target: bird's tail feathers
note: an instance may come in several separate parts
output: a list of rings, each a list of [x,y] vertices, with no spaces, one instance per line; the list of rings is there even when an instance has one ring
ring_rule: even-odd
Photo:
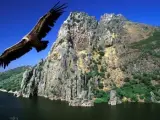
[[[39,45],[35,47],[37,52],[39,52],[45,49],[46,49],[47,45],[48,45],[49,41],[40,41]]]
[[[0,59],[0,67],[3,67],[5,69],[7,65],[8,67],[8,65],[10,62],[6,60],[6,62],[1,56]]]

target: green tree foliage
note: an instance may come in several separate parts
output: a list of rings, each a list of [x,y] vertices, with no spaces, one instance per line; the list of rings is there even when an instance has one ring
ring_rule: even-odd
[[[20,87],[22,79],[23,74],[26,69],[30,67],[28,66],[23,66],[21,67],[20,67],[13,69],[3,72],[0,73],[0,89],[4,89],[8,91],[10,90],[15,91],[20,89]]]
[[[96,98],[94,102],[97,103],[108,102],[109,101],[109,97],[110,97],[108,92],[104,92],[103,90],[95,90],[95,93],[94,94]]]
[[[127,80],[124,82],[127,82],[123,85],[124,86],[120,88],[116,88],[117,93],[120,98],[127,97],[127,98],[131,98],[132,101],[137,102],[138,100],[137,95],[141,96],[138,98],[146,100],[144,101],[146,102],[151,102],[151,97],[150,93],[151,91],[155,94],[156,98],[156,100],[160,100],[160,93],[157,91],[160,90],[160,85],[156,86],[154,86],[151,84],[151,80],[158,80],[158,78],[160,74],[160,70],[155,70],[155,71],[148,73],[144,72],[146,73],[137,73],[133,74],[133,79],[130,79],[130,81],[127,77]]]
[[[103,68],[100,70],[103,70],[99,72],[98,69],[98,67],[96,63],[91,70],[90,72],[86,73],[86,79],[89,80],[89,79],[99,75],[99,77],[100,75],[103,79],[105,75],[105,72]]]

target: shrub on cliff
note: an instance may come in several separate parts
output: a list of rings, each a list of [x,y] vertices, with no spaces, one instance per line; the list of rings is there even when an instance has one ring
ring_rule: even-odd
[[[109,101],[109,97],[110,97],[108,92],[106,92],[102,90],[95,90],[95,94],[94,92],[95,98],[96,98],[94,102],[97,103],[108,102]]]

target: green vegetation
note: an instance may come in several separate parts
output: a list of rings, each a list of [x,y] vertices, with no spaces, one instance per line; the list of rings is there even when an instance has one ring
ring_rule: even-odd
[[[142,52],[142,56],[146,56],[148,54],[153,56],[156,57],[160,58],[160,50],[156,51],[155,49],[160,49],[160,30],[157,30],[152,34],[153,35],[148,38],[143,40],[142,40],[138,42],[136,42],[131,45],[132,48],[141,50]]]
[[[104,78],[105,76],[106,66],[101,66],[100,70],[98,70],[98,64],[101,65],[100,59],[101,61],[102,57],[103,55],[104,57],[104,53],[101,49],[101,51],[99,51],[100,57],[99,61],[93,60],[92,61],[92,65],[90,69],[91,69],[91,71],[87,73],[85,73],[86,79],[87,80],[88,80],[95,77],[96,76],[101,76],[99,77]],[[97,103],[108,102],[109,100],[109,95],[108,91],[107,93],[102,90],[94,89],[94,84],[93,87],[94,91],[93,89],[94,95],[95,99],[96,98],[94,102]],[[103,87],[103,84],[99,78],[98,83],[98,87],[99,89],[103,89],[104,85]]]
[[[151,91],[155,94],[156,98],[156,100],[160,100],[160,95],[159,91],[160,89],[160,85],[154,86],[151,84],[151,80],[160,80],[159,77],[160,79],[160,70],[156,70],[150,73],[137,73],[133,74],[133,79],[129,80],[128,81],[128,77],[126,81],[126,82],[123,87],[119,88],[116,88],[117,93],[120,98],[127,97],[127,98],[131,98],[132,101],[137,102],[138,100],[138,94],[140,99],[144,99],[146,103],[147,102],[151,102],[151,97],[150,93]]]
[[[133,75],[132,73],[133,77],[132,79],[127,77],[127,78],[124,79],[125,84],[124,85],[124,86],[120,88],[116,88],[118,95],[121,98],[126,97],[131,99],[131,101],[137,102],[139,98],[143,100],[144,98],[145,102],[151,102],[151,96],[150,92],[152,91],[154,93],[156,100],[160,100],[160,87],[158,79],[159,81],[160,79],[160,70],[155,70],[149,73],[135,73]],[[141,51],[141,55],[135,60],[137,60],[140,58],[146,58],[146,60],[148,55],[149,55],[157,59],[153,59],[155,62],[159,60],[160,56],[160,30],[155,30],[152,35],[146,39],[130,44],[133,49],[138,49]],[[157,85],[152,85],[151,81],[154,80],[157,82]],[[132,61],[132,63],[136,62],[137,61]]]
[[[94,94],[96,98],[94,102],[97,103],[108,102],[109,100],[109,92],[105,92],[102,90],[95,90],[95,93]]]
[[[106,77],[105,76],[105,72],[106,68],[102,67],[101,68],[99,73],[97,64],[93,64],[95,65],[90,69],[93,70],[87,73],[85,73],[86,79],[87,81],[90,80],[90,79],[95,77],[96,76],[100,76],[102,78]],[[98,80],[98,87],[99,89],[103,89],[104,85],[103,87],[103,83],[100,82],[102,81]],[[87,88],[86,87],[86,89],[87,89]]]
[[[101,67],[101,69],[99,73],[98,68],[97,64],[96,64],[90,69],[93,70],[87,73],[86,74],[86,79],[89,80],[89,79],[94,77],[97,76],[101,76],[103,79],[105,75],[105,68]]]
[[[100,56],[104,56],[105,52],[104,54],[104,51],[99,51]]]
[[[10,90],[15,91],[20,89],[20,85],[22,80],[22,78],[24,71],[29,67],[27,66],[22,66],[24,67],[20,67],[13,69],[3,72],[0,72],[0,89],[4,89],[8,91]]]
[[[100,47],[98,52],[100,56],[99,57],[101,60],[102,58],[105,54],[103,48],[100,49]]]

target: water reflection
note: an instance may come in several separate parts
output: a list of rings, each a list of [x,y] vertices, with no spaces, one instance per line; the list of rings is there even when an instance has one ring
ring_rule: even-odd
[[[8,120],[8,118],[13,117],[15,117],[14,116],[18,118],[18,120],[159,120],[159,115],[160,105],[158,104],[154,104],[134,103],[130,103],[122,104],[115,106],[110,106],[106,104],[97,104],[93,107],[89,108],[74,107],[68,106],[68,104],[64,102],[56,101],[51,101],[45,98],[40,97],[32,99],[20,98],[16,98],[11,95],[13,94],[1,93],[0,94],[0,120]]]

